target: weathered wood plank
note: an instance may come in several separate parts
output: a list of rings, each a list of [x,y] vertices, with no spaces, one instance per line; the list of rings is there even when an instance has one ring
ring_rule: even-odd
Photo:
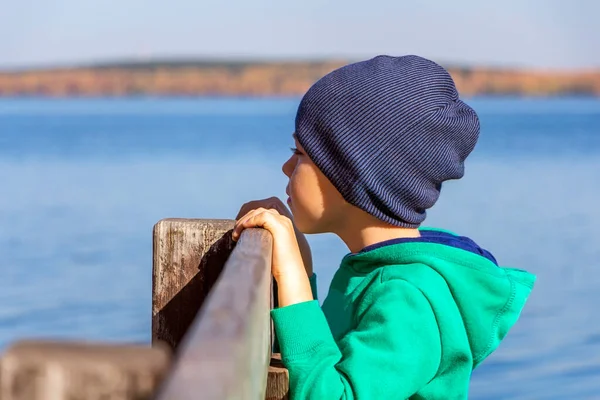
[[[96,399],[119,400],[135,400],[150,399],[163,378],[170,363],[170,352],[166,346],[159,346],[123,345],[76,342],[44,341],[19,341],[12,345],[3,356],[0,362],[0,399],[5,400],[84,400]]]
[[[154,226],[153,237],[152,329],[152,343],[166,342],[172,349],[176,349],[212,287],[216,281],[233,246],[230,236],[224,234],[234,226],[234,220],[179,219],[163,219]]]
[[[268,376],[265,400],[289,400],[289,377],[288,370],[283,365],[281,361],[281,353],[274,353],[271,358],[270,366],[268,372]]]
[[[260,229],[248,229],[243,232],[239,241],[227,261],[224,269],[178,349],[178,356],[172,371],[158,395],[159,400],[214,399],[265,399],[267,375],[271,353],[271,324],[269,311],[271,307],[271,274],[272,238],[268,231]]]

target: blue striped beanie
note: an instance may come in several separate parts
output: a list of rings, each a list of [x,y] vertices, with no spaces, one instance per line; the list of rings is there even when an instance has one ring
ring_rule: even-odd
[[[433,206],[439,197],[442,182],[464,176],[464,161],[475,147],[479,134],[480,126],[478,117],[474,110],[460,100],[452,78],[446,70],[434,62],[417,56],[410,55],[400,57],[382,56],[345,66],[330,73],[315,83],[302,98],[296,117],[295,126],[297,139],[315,164],[337,189],[347,202],[392,225],[413,228],[418,227],[426,218],[426,210]]]

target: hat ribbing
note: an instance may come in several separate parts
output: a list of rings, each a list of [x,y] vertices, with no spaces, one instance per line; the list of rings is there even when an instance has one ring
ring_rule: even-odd
[[[451,179],[460,179],[464,174],[464,161],[476,145],[480,129],[479,120],[474,110],[460,100],[453,81],[447,71],[436,63],[417,56],[379,56],[372,59],[348,65],[330,73],[314,84],[303,97],[296,116],[296,133],[298,140],[311,159],[343,196],[345,200],[385,222],[398,226],[417,228],[426,216],[426,210],[433,206],[438,199],[442,182]]]

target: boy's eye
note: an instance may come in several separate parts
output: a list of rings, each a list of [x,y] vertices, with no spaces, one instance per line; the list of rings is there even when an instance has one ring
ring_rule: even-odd
[[[302,154],[297,148],[293,147],[291,147],[290,150],[291,150],[293,154],[297,155],[301,155]]]

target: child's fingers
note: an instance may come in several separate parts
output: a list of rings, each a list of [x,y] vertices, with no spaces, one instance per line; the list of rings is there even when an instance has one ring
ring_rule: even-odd
[[[248,219],[254,215],[262,212],[267,211],[267,209],[263,207],[258,207],[251,209],[247,212],[240,218],[236,221],[236,226],[241,225],[244,221]]]
[[[232,236],[233,240],[237,241],[237,240],[241,234],[241,233],[245,227],[244,226],[244,222],[254,214],[254,213],[259,212],[259,209],[252,209],[244,214],[241,218],[238,218],[235,224],[232,232]]]
[[[247,228],[258,227],[263,227],[269,229],[265,226],[268,222],[272,222],[269,226],[272,226],[273,217],[279,216],[279,214],[276,210],[272,209],[258,208],[250,211],[236,222],[233,230],[232,235],[233,240],[238,240],[239,236],[240,236],[242,231]]]

